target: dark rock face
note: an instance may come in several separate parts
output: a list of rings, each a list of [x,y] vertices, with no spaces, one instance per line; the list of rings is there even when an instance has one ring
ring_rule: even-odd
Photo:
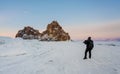
[[[17,34],[16,33],[16,37],[20,37],[24,39],[39,39],[41,34],[40,34],[38,30],[36,30],[29,26],[26,27],[25,26],[23,30],[19,30]]]
[[[56,41],[63,41],[70,40],[70,38],[69,34],[64,31],[57,21],[53,21],[52,23],[48,24],[47,28],[41,35],[41,40],[45,40]]]
[[[24,28],[23,30],[19,30],[17,34],[16,33],[16,37],[20,37],[24,39],[37,39],[43,41],[65,41],[70,40],[70,38],[69,34],[64,31],[57,21],[53,21],[52,23],[48,24],[47,29],[41,33],[37,30],[36,30],[29,26],[25,27]]]

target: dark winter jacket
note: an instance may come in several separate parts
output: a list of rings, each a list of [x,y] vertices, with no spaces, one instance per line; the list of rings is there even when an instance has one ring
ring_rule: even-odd
[[[86,44],[87,49],[92,49],[94,46],[94,44],[92,40],[86,40],[82,43]]]

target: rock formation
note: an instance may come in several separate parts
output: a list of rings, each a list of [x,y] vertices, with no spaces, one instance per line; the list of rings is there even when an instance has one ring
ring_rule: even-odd
[[[57,21],[53,21],[52,23],[48,24],[47,29],[41,33],[38,32],[40,31],[33,29],[33,28],[29,26],[25,27],[24,28],[23,30],[19,30],[17,34],[16,33],[16,37],[20,37],[24,39],[38,39],[42,41],[65,41],[70,40],[70,38],[69,34],[64,31]]]
[[[39,39],[41,34],[40,34],[38,30],[36,30],[33,28],[29,26],[26,27],[25,26],[23,30],[19,30],[17,34],[16,33],[16,37],[20,37],[24,39]]]
[[[70,38],[69,34],[64,31],[57,21],[53,21],[52,23],[48,24],[47,28],[41,35],[41,40],[45,40],[56,41],[63,41],[70,40]]]

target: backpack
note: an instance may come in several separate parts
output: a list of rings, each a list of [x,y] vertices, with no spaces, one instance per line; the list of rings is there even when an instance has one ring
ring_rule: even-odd
[[[92,49],[94,46],[93,41],[89,41],[89,43],[88,47]]]

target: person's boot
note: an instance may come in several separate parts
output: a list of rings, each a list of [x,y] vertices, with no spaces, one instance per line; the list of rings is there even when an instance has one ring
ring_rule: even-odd
[[[84,60],[88,58],[86,57],[83,58]]]

